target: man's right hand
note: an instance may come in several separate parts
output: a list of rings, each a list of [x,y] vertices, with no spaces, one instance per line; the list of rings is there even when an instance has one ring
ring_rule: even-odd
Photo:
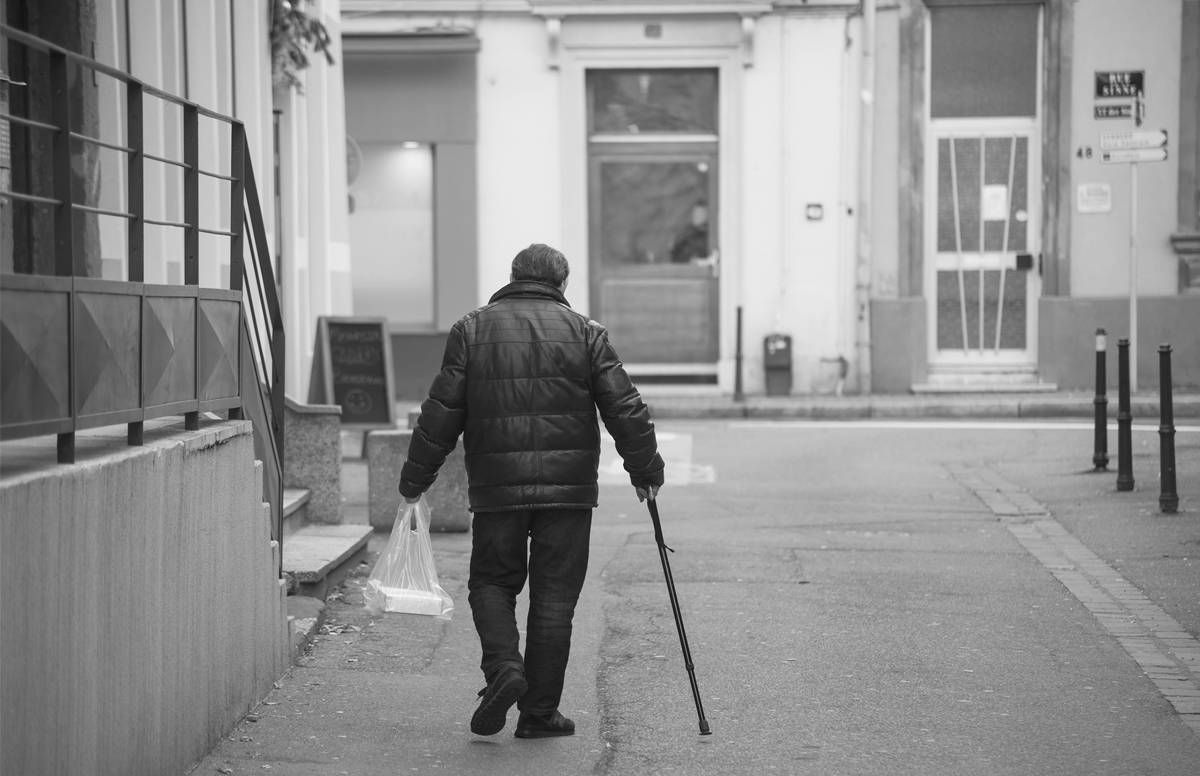
[[[644,487],[639,487],[635,486],[635,491],[640,501],[646,501],[647,499],[654,501],[660,486],[652,485]]]

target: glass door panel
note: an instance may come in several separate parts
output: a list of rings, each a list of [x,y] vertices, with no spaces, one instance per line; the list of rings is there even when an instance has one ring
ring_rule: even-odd
[[[1034,146],[1032,128],[1027,126],[1004,132],[936,131],[936,208],[934,228],[935,251],[932,284],[935,295],[933,336],[936,361],[949,362],[961,359],[1004,362],[1027,362],[1032,360],[1033,329],[1032,302],[1040,291],[1040,269],[1030,238],[1037,233],[1032,222],[1037,210],[1031,199],[1031,150]]]
[[[593,156],[591,177],[592,305],[608,328],[626,361],[644,363],[706,363],[717,359],[719,255],[715,230],[715,154],[692,152],[648,155],[615,153]]]

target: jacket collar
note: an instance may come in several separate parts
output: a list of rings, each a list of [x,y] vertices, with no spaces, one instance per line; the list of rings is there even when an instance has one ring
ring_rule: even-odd
[[[566,306],[570,306],[563,294],[555,287],[547,283],[536,281],[514,281],[503,287],[493,294],[489,301],[490,304],[509,297],[540,297],[550,299]]]

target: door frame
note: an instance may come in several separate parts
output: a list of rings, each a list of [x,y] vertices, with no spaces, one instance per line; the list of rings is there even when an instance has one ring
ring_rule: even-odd
[[[591,248],[589,221],[589,171],[586,71],[590,69],[680,69],[703,68],[717,69],[719,98],[717,143],[719,167],[717,171],[719,211],[711,226],[720,239],[721,268],[717,284],[719,324],[717,362],[703,366],[716,377],[716,390],[729,391],[734,387],[736,343],[736,310],[742,294],[741,157],[741,79],[745,64],[740,24],[736,21],[695,21],[695,46],[669,47],[659,42],[643,40],[640,18],[625,18],[563,19],[559,57],[560,139],[562,182],[562,243],[575,275],[590,278],[588,291],[569,294],[578,310],[590,315]],[[631,374],[679,375],[679,365],[625,364]],[[636,32],[636,44],[613,45],[613,31],[627,28]]]
[[[931,368],[977,366],[985,369],[993,367],[1029,367],[1038,364],[1038,311],[1043,282],[1041,265],[1043,219],[1041,181],[1041,147],[1040,122],[1035,118],[983,119],[945,119],[930,122],[926,133],[925,174],[924,242],[926,255],[924,263],[924,286],[926,290],[926,326],[928,362]],[[1027,271],[1026,300],[1026,347],[1022,350],[1011,349],[999,350],[989,347],[939,350],[937,343],[937,321],[938,305],[937,290],[938,254],[937,229],[938,207],[938,141],[948,137],[1005,139],[1015,135],[1027,137],[1027,191],[1026,212],[1028,216],[1025,252],[1035,256],[1035,267]],[[968,260],[966,269],[999,269],[1001,265]],[[963,255],[979,256],[981,252],[964,250]],[[996,256],[1000,251],[984,251],[983,256]],[[1005,268],[1016,272],[1014,265],[1005,264]],[[1018,251],[1008,250],[1014,257]]]
[[[926,345],[927,363],[932,372],[942,368],[974,369],[1035,368],[1038,364],[1039,302],[1045,284],[1043,254],[1047,215],[1043,198],[1043,150],[1047,140],[1043,135],[1047,114],[1045,64],[1049,42],[1046,37],[1047,7],[1043,0],[1029,0],[1029,4],[1038,5],[1036,82],[1034,103],[1036,115],[1029,117],[999,117],[934,119],[931,114],[932,42],[932,26],[926,17],[923,33],[923,124],[922,249],[921,263],[926,312]],[[1027,229],[1026,252],[1034,254],[1037,277],[1028,283],[1027,302],[1026,349],[1003,351],[990,357],[977,353],[963,353],[961,349],[941,351],[937,348],[937,219],[938,213],[937,144],[942,132],[983,135],[1010,136],[1014,130],[1028,131],[1028,191],[1027,212],[1032,223]],[[1004,5],[1003,0],[981,0],[981,4]]]

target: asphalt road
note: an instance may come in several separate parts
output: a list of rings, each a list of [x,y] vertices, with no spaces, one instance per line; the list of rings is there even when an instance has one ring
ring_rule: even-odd
[[[607,449],[588,580],[579,610],[563,710],[579,724],[575,738],[530,742],[511,738],[511,728],[486,740],[465,730],[481,681],[465,590],[467,536],[435,535],[440,574],[459,607],[449,623],[406,616],[369,617],[359,608],[354,583],[331,606],[326,632],[256,714],[200,764],[197,772],[261,773],[648,774],[1180,774],[1200,773],[1200,710],[1187,705],[1200,688],[1200,432],[1180,431],[1178,444],[1181,515],[1157,514],[1157,434],[1135,434],[1135,492],[1116,494],[1114,474],[1090,474],[1091,436],[1086,427],[913,424],[763,423],[716,421],[659,424],[670,473],[659,499],[671,563],[712,736],[701,737],[649,520]]]

